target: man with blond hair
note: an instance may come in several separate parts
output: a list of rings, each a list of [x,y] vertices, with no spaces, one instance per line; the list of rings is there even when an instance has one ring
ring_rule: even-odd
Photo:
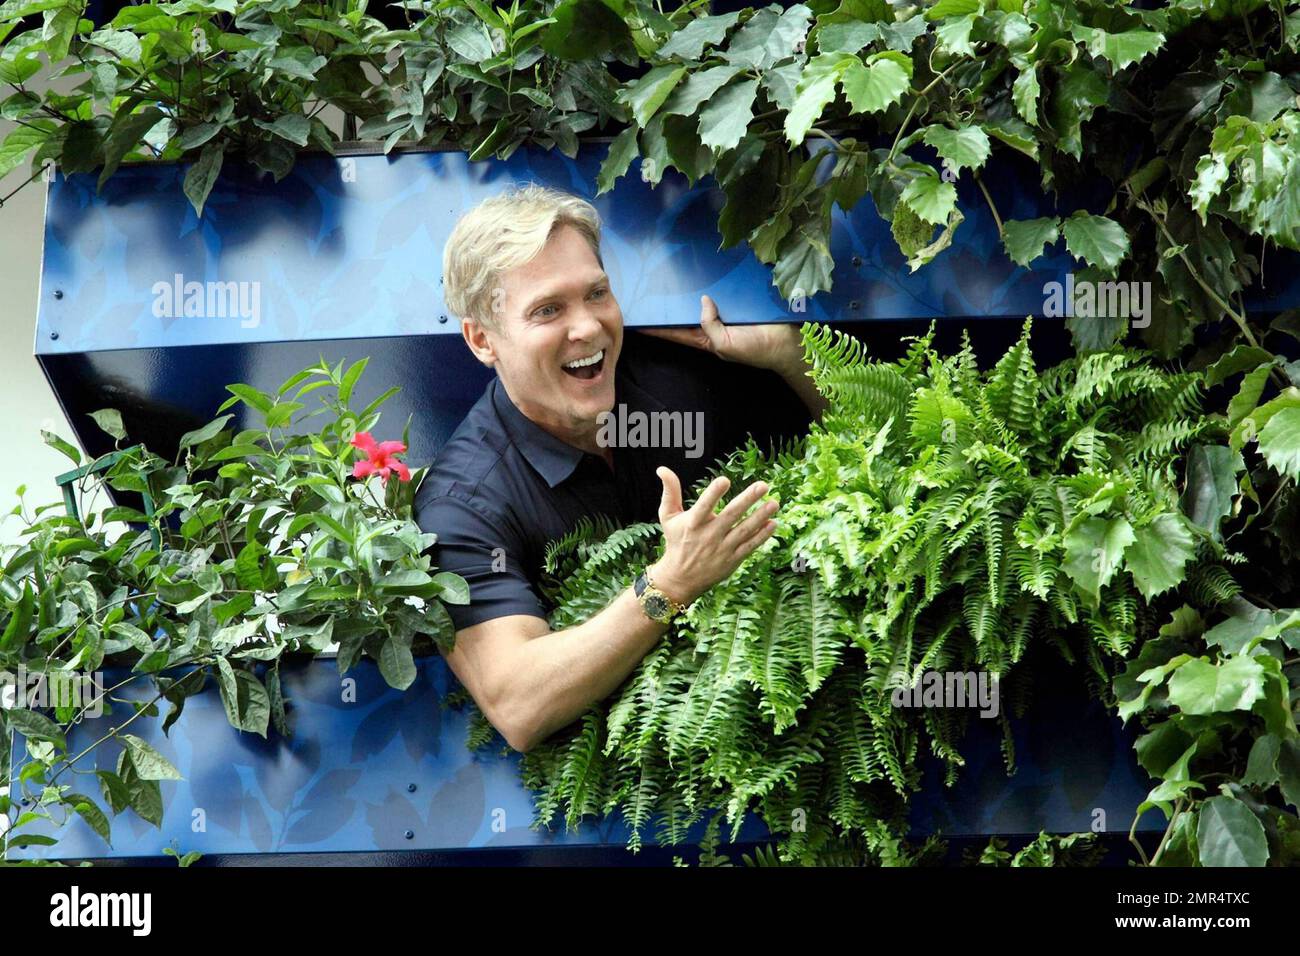
[[[600,217],[590,202],[557,190],[528,183],[482,202],[459,219],[443,251],[444,298],[474,356],[497,373],[432,465],[414,501],[419,525],[439,536],[432,553],[436,566],[462,575],[470,585],[470,605],[448,607],[457,631],[449,665],[489,720],[516,750],[527,751],[616,689],[686,606],[733,571],[775,531],[776,501],[762,501],[768,487],[757,481],[722,505],[729,482],[716,478],[689,508],[681,494],[748,434],[765,441],[797,433],[823,406],[804,365],[797,326],[786,324],[726,326],[708,295],[701,298],[701,327],[628,335],[600,253]],[[601,612],[579,626],[551,632],[538,588],[545,547],[585,518],[600,515],[622,525],[659,518],[664,554]],[[606,427],[611,416],[695,415],[704,425],[699,447],[647,447],[643,441],[610,441],[629,432]]]

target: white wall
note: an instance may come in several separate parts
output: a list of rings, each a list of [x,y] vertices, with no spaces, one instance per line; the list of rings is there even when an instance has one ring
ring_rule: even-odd
[[[0,417],[4,446],[0,458],[0,515],[7,515],[18,502],[15,490],[25,483],[28,514],[34,506],[61,499],[54,477],[74,467],[71,461],[41,440],[40,429],[50,430],[74,445],[78,444],[33,354],[43,236],[43,221],[47,183],[39,178],[0,206]],[[0,521],[0,545],[17,543],[22,524],[17,517],[9,516]],[[19,186],[32,172],[27,164],[0,180],[0,198]],[[0,120],[0,140],[7,136],[14,124]],[[29,88],[38,89],[40,84],[34,79]]]

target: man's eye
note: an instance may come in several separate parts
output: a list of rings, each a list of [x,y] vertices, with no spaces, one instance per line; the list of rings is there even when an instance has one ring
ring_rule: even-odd
[[[533,313],[535,317],[542,318],[552,318],[556,313],[557,307],[553,305],[549,305],[540,308]]]
[[[608,289],[601,288],[592,291],[591,296],[596,297],[602,298],[608,293]]]

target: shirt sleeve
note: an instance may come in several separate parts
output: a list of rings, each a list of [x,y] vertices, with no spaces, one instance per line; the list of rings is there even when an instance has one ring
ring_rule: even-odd
[[[500,617],[523,614],[546,619],[544,606],[522,567],[523,545],[468,502],[449,494],[417,503],[415,519],[422,531],[439,535],[429,554],[438,570],[456,573],[467,581],[470,592],[470,603],[466,605],[445,604],[457,631]]]

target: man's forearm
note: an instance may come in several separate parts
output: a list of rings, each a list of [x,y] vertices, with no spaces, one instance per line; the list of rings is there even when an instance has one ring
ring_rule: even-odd
[[[512,699],[529,702],[529,710],[521,717],[522,733],[527,744],[539,742],[577,718],[593,704],[613,692],[664,634],[668,626],[653,621],[643,612],[631,588],[624,589],[608,607],[581,625],[544,634],[521,645],[511,665],[516,676],[511,692]]]

